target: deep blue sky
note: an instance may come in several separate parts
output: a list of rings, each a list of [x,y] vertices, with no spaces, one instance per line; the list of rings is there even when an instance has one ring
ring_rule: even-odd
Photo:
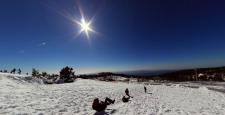
[[[183,69],[188,68],[216,66],[221,66],[225,65],[225,1],[221,0],[110,0],[83,0],[81,1],[71,0],[0,0],[0,69],[10,69],[14,67],[21,68],[25,71],[30,72],[32,68],[37,68],[41,71],[56,72],[64,66],[68,65],[76,68],[77,73],[89,73],[103,71],[145,70]],[[79,30],[79,26],[70,21],[66,16],[68,14],[77,19],[81,18],[78,8],[78,6],[82,7],[86,19],[94,18],[92,26],[97,33],[90,33],[90,41],[87,40],[84,34],[77,36]]]

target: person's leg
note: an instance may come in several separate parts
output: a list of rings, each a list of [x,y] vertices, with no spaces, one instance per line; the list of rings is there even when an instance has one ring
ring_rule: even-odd
[[[130,93],[125,94],[129,97],[132,97],[128,94]]]
[[[105,103],[106,105],[110,105],[111,103],[111,98],[110,100],[107,96],[105,99]]]
[[[106,97],[105,102],[107,105],[112,104],[110,103],[114,103],[115,100],[109,99],[111,98]]]

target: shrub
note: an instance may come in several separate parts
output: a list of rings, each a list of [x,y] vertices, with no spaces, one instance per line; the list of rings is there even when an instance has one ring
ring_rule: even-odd
[[[32,70],[32,76],[37,77],[39,76],[39,71],[34,68]]]
[[[69,82],[73,82],[75,77],[74,73],[75,73],[73,70],[73,68],[71,68],[67,66],[65,67],[62,69],[61,68],[60,75],[60,79],[67,83]]]
[[[4,70],[4,73],[7,73],[7,70]]]
[[[12,69],[10,73],[15,74],[16,70],[15,68],[13,69]]]
[[[21,69],[19,67],[18,71],[18,74],[21,74]]]

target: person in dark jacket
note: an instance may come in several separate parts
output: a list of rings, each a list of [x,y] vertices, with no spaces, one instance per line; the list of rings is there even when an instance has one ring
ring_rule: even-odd
[[[115,100],[116,99],[113,100],[107,97],[106,98],[104,102],[103,101],[99,101],[99,99],[98,98],[94,99],[93,103],[92,104],[92,108],[98,112],[103,111],[107,108],[107,105],[114,104]]]
[[[147,89],[144,85],[144,89],[145,93],[147,93]]]
[[[122,101],[125,103],[129,101],[130,97],[128,96],[123,96]]]
[[[126,97],[127,95],[129,98],[133,98],[132,95],[131,97],[128,89],[127,87],[125,90]]]
[[[125,94],[130,97],[128,88],[125,89]]]

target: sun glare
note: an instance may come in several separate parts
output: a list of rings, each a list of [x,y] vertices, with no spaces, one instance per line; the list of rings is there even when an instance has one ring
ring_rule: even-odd
[[[89,32],[94,32],[94,31],[91,27],[91,21],[86,21],[83,17],[80,22],[76,21],[78,25],[79,23],[80,27],[80,33],[84,32],[86,35],[88,39],[89,37]]]

